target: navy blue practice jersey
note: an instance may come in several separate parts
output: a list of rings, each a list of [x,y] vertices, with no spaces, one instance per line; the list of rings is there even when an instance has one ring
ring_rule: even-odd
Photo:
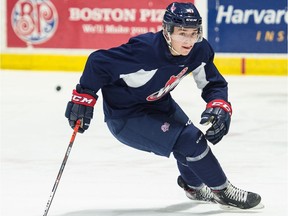
[[[195,44],[188,56],[173,56],[170,51],[161,31],[156,33],[148,33],[131,38],[128,42],[117,47],[106,50],[97,50],[90,55],[86,63],[85,68],[80,80],[81,86],[97,92],[101,89],[103,100],[104,113],[106,119],[141,115],[144,113],[155,113],[159,112],[172,113],[175,109],[175,103],[171,96],[170,91],[174,89],[181,80],[190,73],[192,73],[198,88],[202,89],[202,98],[207,102],[216,99],[228,100],[227,95],[227,83],[221,75],[213,63],[214,51],[205,39],[201,42]]]

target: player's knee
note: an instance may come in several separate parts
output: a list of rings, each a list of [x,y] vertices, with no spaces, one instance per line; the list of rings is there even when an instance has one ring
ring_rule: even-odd
[[[198,159],[204,156],[209,151],[209,147],[206,140],[204,135],[199,129],[192,125],[185,128],[179,137],[173,149],[173,153],[175,158],[182,163],[186,162],[187,158],[188,160],[195,160],[192,158]]]

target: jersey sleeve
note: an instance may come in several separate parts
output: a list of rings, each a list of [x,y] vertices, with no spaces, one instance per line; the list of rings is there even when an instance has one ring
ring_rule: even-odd
[[[214,63],[214,52],[212,48],[208,42],[206,42],[206,45],[205,49],[207,49],[206,55],[207,61],[204,67],[205,72],[206,80],[205,86],[203,86],[201,95],[202,97],[207,103],[215,99],[222,99],[226,101],[228,101],[228,84],[224,78],[220,73]]]

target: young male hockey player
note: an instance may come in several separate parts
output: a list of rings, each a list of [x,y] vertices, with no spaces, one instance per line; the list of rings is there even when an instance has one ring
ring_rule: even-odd
[[[174,2],[167,7],[163,20],[163,30],[156,33],[148,33],[131,38],[127,43],[111,49],[94,51],[89,57],[79,83],[73,91],[72,100],[68,103],[65,115],[68,119],[70,125],[73,129],[78,118],[83,121],[79,132],[83,133],[88,128],[93,115],[93,108],[98,97],[96,94],[100,88],[102,92],[105,120],[111,132],[120,142],[137,149],[168,157],[172,152],[177,162],[179,172],[178,183],[184,190],[189,199],[221,203],[219,204],[244,209],[256,207],[260,202],[261,198],[258,194],[239,189],[230,183],[221,167],[208,145],[206,139],[213,144],[217,143],[228,133],[232,111],[231,105],[228,101],[227,90],[227,83],[217,69],[213,62],[214,52],[210,45],[202,36],[202,19],[196,7],[191,3],[180,3]],[[207,103],[205,111],[201,115],[201,124],[212,124],[205,135],[196,127],[170,95],[170,91],[174,89],[180,81],[191,72],[197,85],[202,91],[202,97]]]

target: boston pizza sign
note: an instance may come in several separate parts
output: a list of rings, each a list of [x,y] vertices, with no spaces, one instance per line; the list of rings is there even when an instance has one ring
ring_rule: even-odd
[[[155,32],[162,29],[162,23],[163,15],[167,6],[172,0],[167,1],[151,0],[132,1],[130,0],[114,0],[112,1],[98,0],[20,0],[6,0],[7,10],[7,48],[24,48],[33,46],[33,48],[74,49],[101,49],[110,48],[127,42],[129,38],[147,32]],[[177,0],[185,2],[188,0]]]

